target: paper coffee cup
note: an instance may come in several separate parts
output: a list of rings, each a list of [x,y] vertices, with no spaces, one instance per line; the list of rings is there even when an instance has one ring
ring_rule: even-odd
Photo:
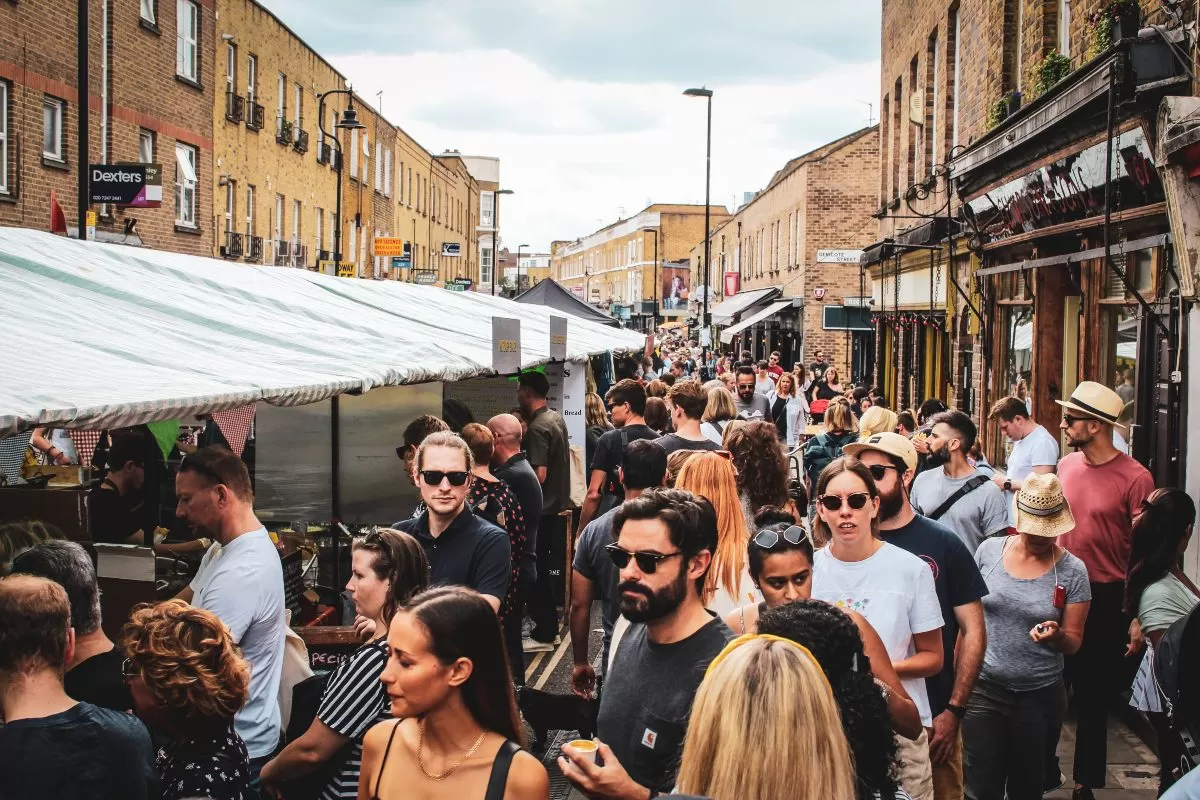
[[[596,743],[591,740],[577,739],[567,743],[569,746],[582,753],[594,763],[596,763],[598,750]]]

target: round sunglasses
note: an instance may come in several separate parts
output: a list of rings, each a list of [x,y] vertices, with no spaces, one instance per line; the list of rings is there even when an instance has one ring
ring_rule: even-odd
[[[833,512],[841,510],[843,502],[847,503],[852,510],[862,510],[871,499],[869,492],[855,492],[844,497],[836,495],[823,495],[817,499],[826,510]]]
[[[781,540],[795,546],[806,540],[812,549],[812,542],[807,531],[799,525],[792,525],[781,533],[774,530],[766,529],[758,531],[753,540],[754,544],[764,550],[771,550],[777,546]]]

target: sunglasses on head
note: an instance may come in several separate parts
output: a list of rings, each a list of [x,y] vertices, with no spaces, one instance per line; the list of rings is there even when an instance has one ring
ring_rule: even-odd
[[[604,547],[613,564],[619,569],[624,569],[628,564],[631,558],[635,560],[639,570],[644,574],[651,574],[655,573],[660,562],[673,557],[682,555],[681,551],[665,554],[650,552],[633,552],[625,550],[613,542]]]
[[[825,509],[832,512],[838,511],[842,508],[843,502],[847,503],[852,510],[860,510],[864,508],[871,498],[869,492],[856,492],[848,495],[844,498],[837,495],[823,495],[817,499]]]
[[[427,470],[421,470],[419,474],[426,485],[433,486],[439,486],[443,480],[448,480],[451,486],[460,487],[466,483],[470,475],[468,471],[451,471]]]
[[[781,533],[777,531],[768,529],[760,530],[753,539],[754,544],[763,550],[770,550],[776,547],[781,539],[794,546],[798,545],[803,541],[808,541],[810,549],[812,545],[808,532],[799,525],[792,525]]]

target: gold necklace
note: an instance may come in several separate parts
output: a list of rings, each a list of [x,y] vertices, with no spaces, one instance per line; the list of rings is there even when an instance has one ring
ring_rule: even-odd
[[[441,781],[457,770],[466,760],[473,756],[482,743],[486,735],[486,730],[482,731],[474,743],[463,755],[459,760],[443,772],[436,774],[431,774],[424,764],[423,757],[423,747],[424,719],[418,725],[418,749],[417,756],[418,764],[424,775],[431,780]]]

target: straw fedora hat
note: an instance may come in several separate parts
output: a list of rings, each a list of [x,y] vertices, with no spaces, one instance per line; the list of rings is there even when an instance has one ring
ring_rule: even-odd
[[[1087,416],[1103,422],[1124,427],[1119,421],[1124,407],[1124,402],[1116,392],[1101,384],[1090,381],[1085,381],[1078,384],[1067,401],[1055,400],[1056,403],[1065,408],[1077,411]]]
[[[1058,537],[1074,529],[1075,521],[1057,475],[1032,473],[1023,480],[1022,487],[1014,499],[1016,524],[1017,532],[1049,538]]]

